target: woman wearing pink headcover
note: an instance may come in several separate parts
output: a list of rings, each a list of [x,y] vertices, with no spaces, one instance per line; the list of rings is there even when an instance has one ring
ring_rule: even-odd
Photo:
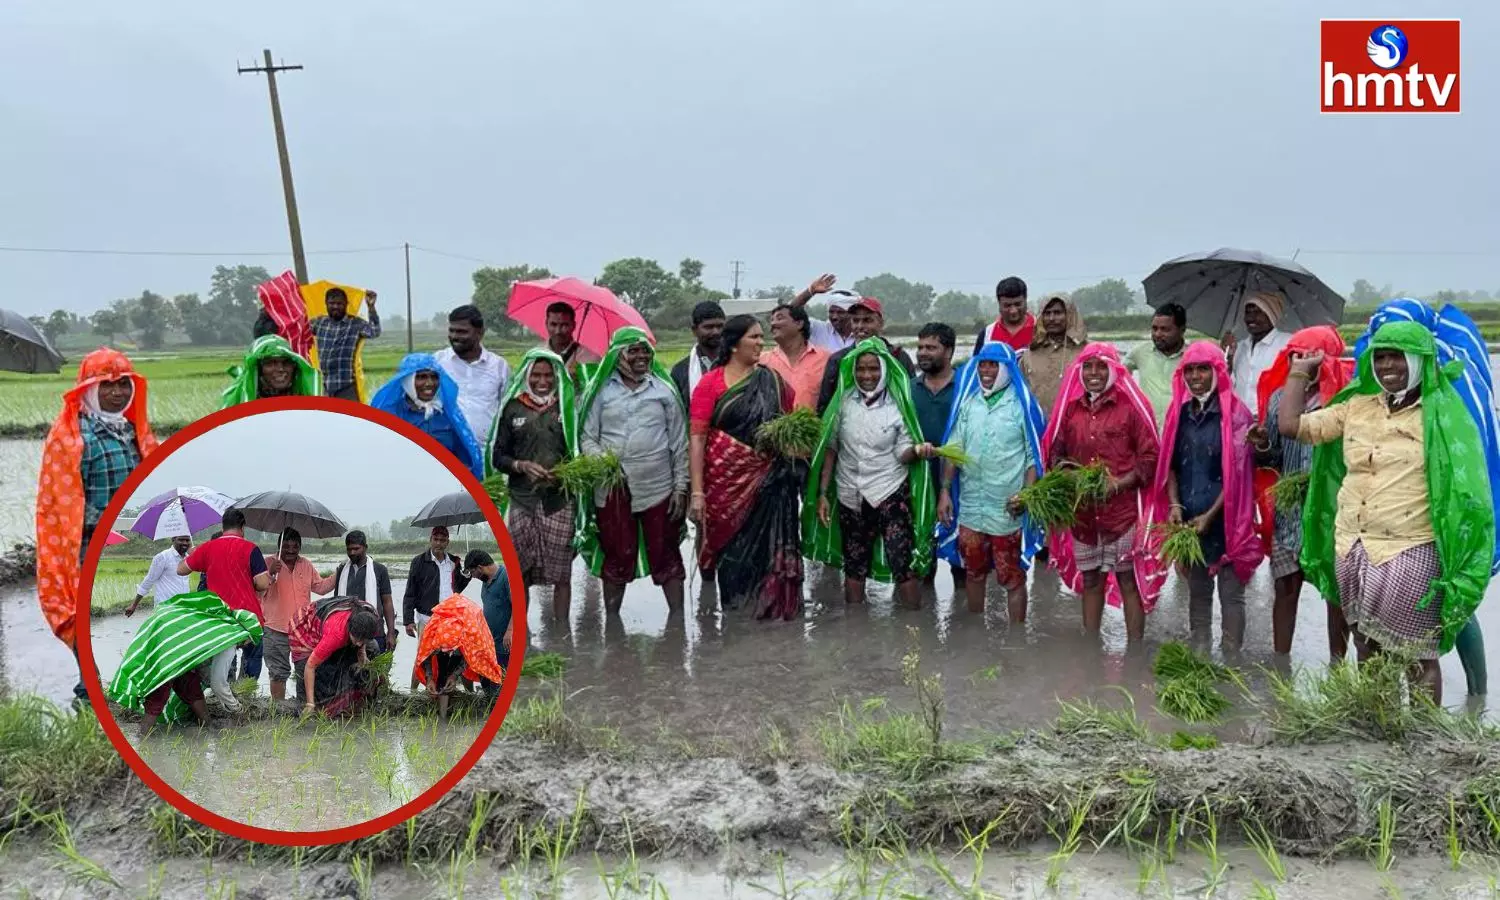
[[[1206,643],[1211,634],[1214,589],[1216,578],[1221,607],[1222,647],[1232,651],[1242,647],[1245,628],[1244,587],[1265,556],[1257,529],[1253,489],[1254,460],[1246,437],[1255,420],[1249,409],[1235,394],[1225,357],[1217,346],[1207,341],[1190,345],[1173,377],[1173,398],[1162,428],[1162,450],[1157,465],[1149,522],[1189,523],[1200,536],[1206,564],[1194,565],[1185,572],[1189,587],[1189,624],[1193,641]]]
[[[1081,508],[1072,529],[1050,533],[1047,545],[1051,562],[1069,589],[1081,595],[1085,631],[1098,633],[1105,603],[1119,607],[1123,602],[1128,640],[1135,643],[1143,638],[1145,616],[1153,608],[1164,576],[1158,561],[1143,548],[1143,533],[1135,527],[1141,518],[1141,488],[1149,486],[1157,468],[1158,444],[1152,407],[1111,346],[1094,342],[1085,346],[1064,374],[1043,441],[1043,456],[1048,468],[1104,462],[1110,474],[1109,497],[1102,503]]]

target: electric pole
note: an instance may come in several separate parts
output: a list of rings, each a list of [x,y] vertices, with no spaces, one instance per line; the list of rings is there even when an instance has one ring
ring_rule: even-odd
[[[413,323],[410,257],[410,245],[408,241],[404,246],[406,299],[407,321],[408,353],[414,352]]]
[[[295,196],[283,121],[276,82],[276,72],[302,70],[302,65],[273,65],[271,50],[264,49],[264,66],[238,67],[238,73],[265,73],[268,80],[270,99],[293,253],[295,273],[299,283],[305,285],[309,281]]]
[[[740,281],[744,265],[743,261],[735,260],[731,263],[733,275],[733,288],[732,295],[735,300],[741,297]]]

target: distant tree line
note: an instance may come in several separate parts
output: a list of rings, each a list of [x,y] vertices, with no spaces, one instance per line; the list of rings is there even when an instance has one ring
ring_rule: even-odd
[[[145,289],[136,297],[118,299],[85,317],[63,309],[29,319],[54,343],[66,335],[93,335],[111,345],[123,339],[145,350],[162,349],[173,338],[200,347],[247,345],[260,305],[254,288],[271,277],[262,266],[215,267],[205,299],[195,292],[168,297]],[[631,257],[608,262],[594,280],[637,308],[658,332],[688,328],[692,307],[702,300],[726,300],[731,295],[703,284],[704,262],[691,257],[681,260],[673,272],[651,258]],[[884,305],[888,325],[898,328],[934,320],[957,324],[987,321],[996,314],[993,294],[950,290],[938,293],[933,285],[887,273],[857,279],[849,288],[862,295],[879,297]],[[482,310],[490,335],[503,339],[527,339],[532,333],[504,315],[515,282],[555,277],[546,266],[519,265],[480,268],[473,272],[471,301]],[[1069,293],[1085,316],[1104,317],[1148,312],[1143,293],[1122,279],[1112,278],[1076,288]],[[1387,284],[1379,288],[1366,279],[1357,279],[1347,297],[1351,307],[1374,307],[1389,298],[1406,295]],[[1443,290],[1420,298],[1438,305],[1452,303],[1462,306],[1500,301],[1500,291]],[[758,299],[790,300],[799,289],[786,284],[751,291],[749,296]],[[395,314],[382,319],[388,334],[405,333],[405,318]],[[446,329],[448,306],[421,324],[434,330]],[[1032,286],[1032,305],[1047,292]]]

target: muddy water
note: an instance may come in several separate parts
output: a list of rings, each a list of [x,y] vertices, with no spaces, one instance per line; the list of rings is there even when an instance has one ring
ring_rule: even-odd
[[[1493,872],[1471,866],[1454,873],[1443,860],[1423,857],[1400,858],[1389,871],[1379,872],[1372,864],[1350,860],[1326,865],[1287,859],[1282,883],[1253,854],[1231,851],[1212,864],[1202,852],[1182,848],[1175,862],[1159,866],[1112,851],[1090,854],[1088,847],[1061,864],[1053,863],[1054,848],[1038,847],[1023,853],[985,853],[981,858],[945,853],[895,862],[803,850],[785,855],[734,845],[719,859],[635,859],[610,856],[586,856],[563,861],[555,874],[541,859],[522,866],[500,865],[490,858],[420,868],[377,866],[371,871],[336,863],[297,865],[155,862],[128,851],[100,850],[89,857],[119,888],[100,880],[68,879],[68,869],[31,864],[38,859],[62,860],[50,847],[18,844],[0,854],[0,870],[15,874],[14,894],[49,899],[78,896],[86,883],[100,897],[200,898],[204,897],[275,898],[379,897],[393,900],[542,898],[729,898],[773,897],[839,900],[909,897],[959,898],[996,897],[1125,900],[1132,898],[1264,897],[1285,900],[1335,900],[1385,897],[1412,900],[1493,900],[1500,895]]]
[[[33,540],[35,531],[34,517],[36,484],[40,469],[42,441],[0,439],[0,552],[7,550],[17,542]]]
[[[292,717],[204,732],[199,729],[167,730],[142,738],[130,727],[125,732],[150,768],[190,800],[232,820],[268,828],[297,831],[321,830],[358,824],[404,805],[448,773],[478,735],[479,724],[438,723],[425,718],[303,723]]]

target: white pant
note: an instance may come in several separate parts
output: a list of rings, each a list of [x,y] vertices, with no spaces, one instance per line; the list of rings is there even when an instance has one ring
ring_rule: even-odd
[[[210,666],[210,687],[220,704],[230,711],[238,711],[240,706],[231,689],[228,682],[228,674],[235,657],[238,647],[230,647],[216,655],[212,660]]]

